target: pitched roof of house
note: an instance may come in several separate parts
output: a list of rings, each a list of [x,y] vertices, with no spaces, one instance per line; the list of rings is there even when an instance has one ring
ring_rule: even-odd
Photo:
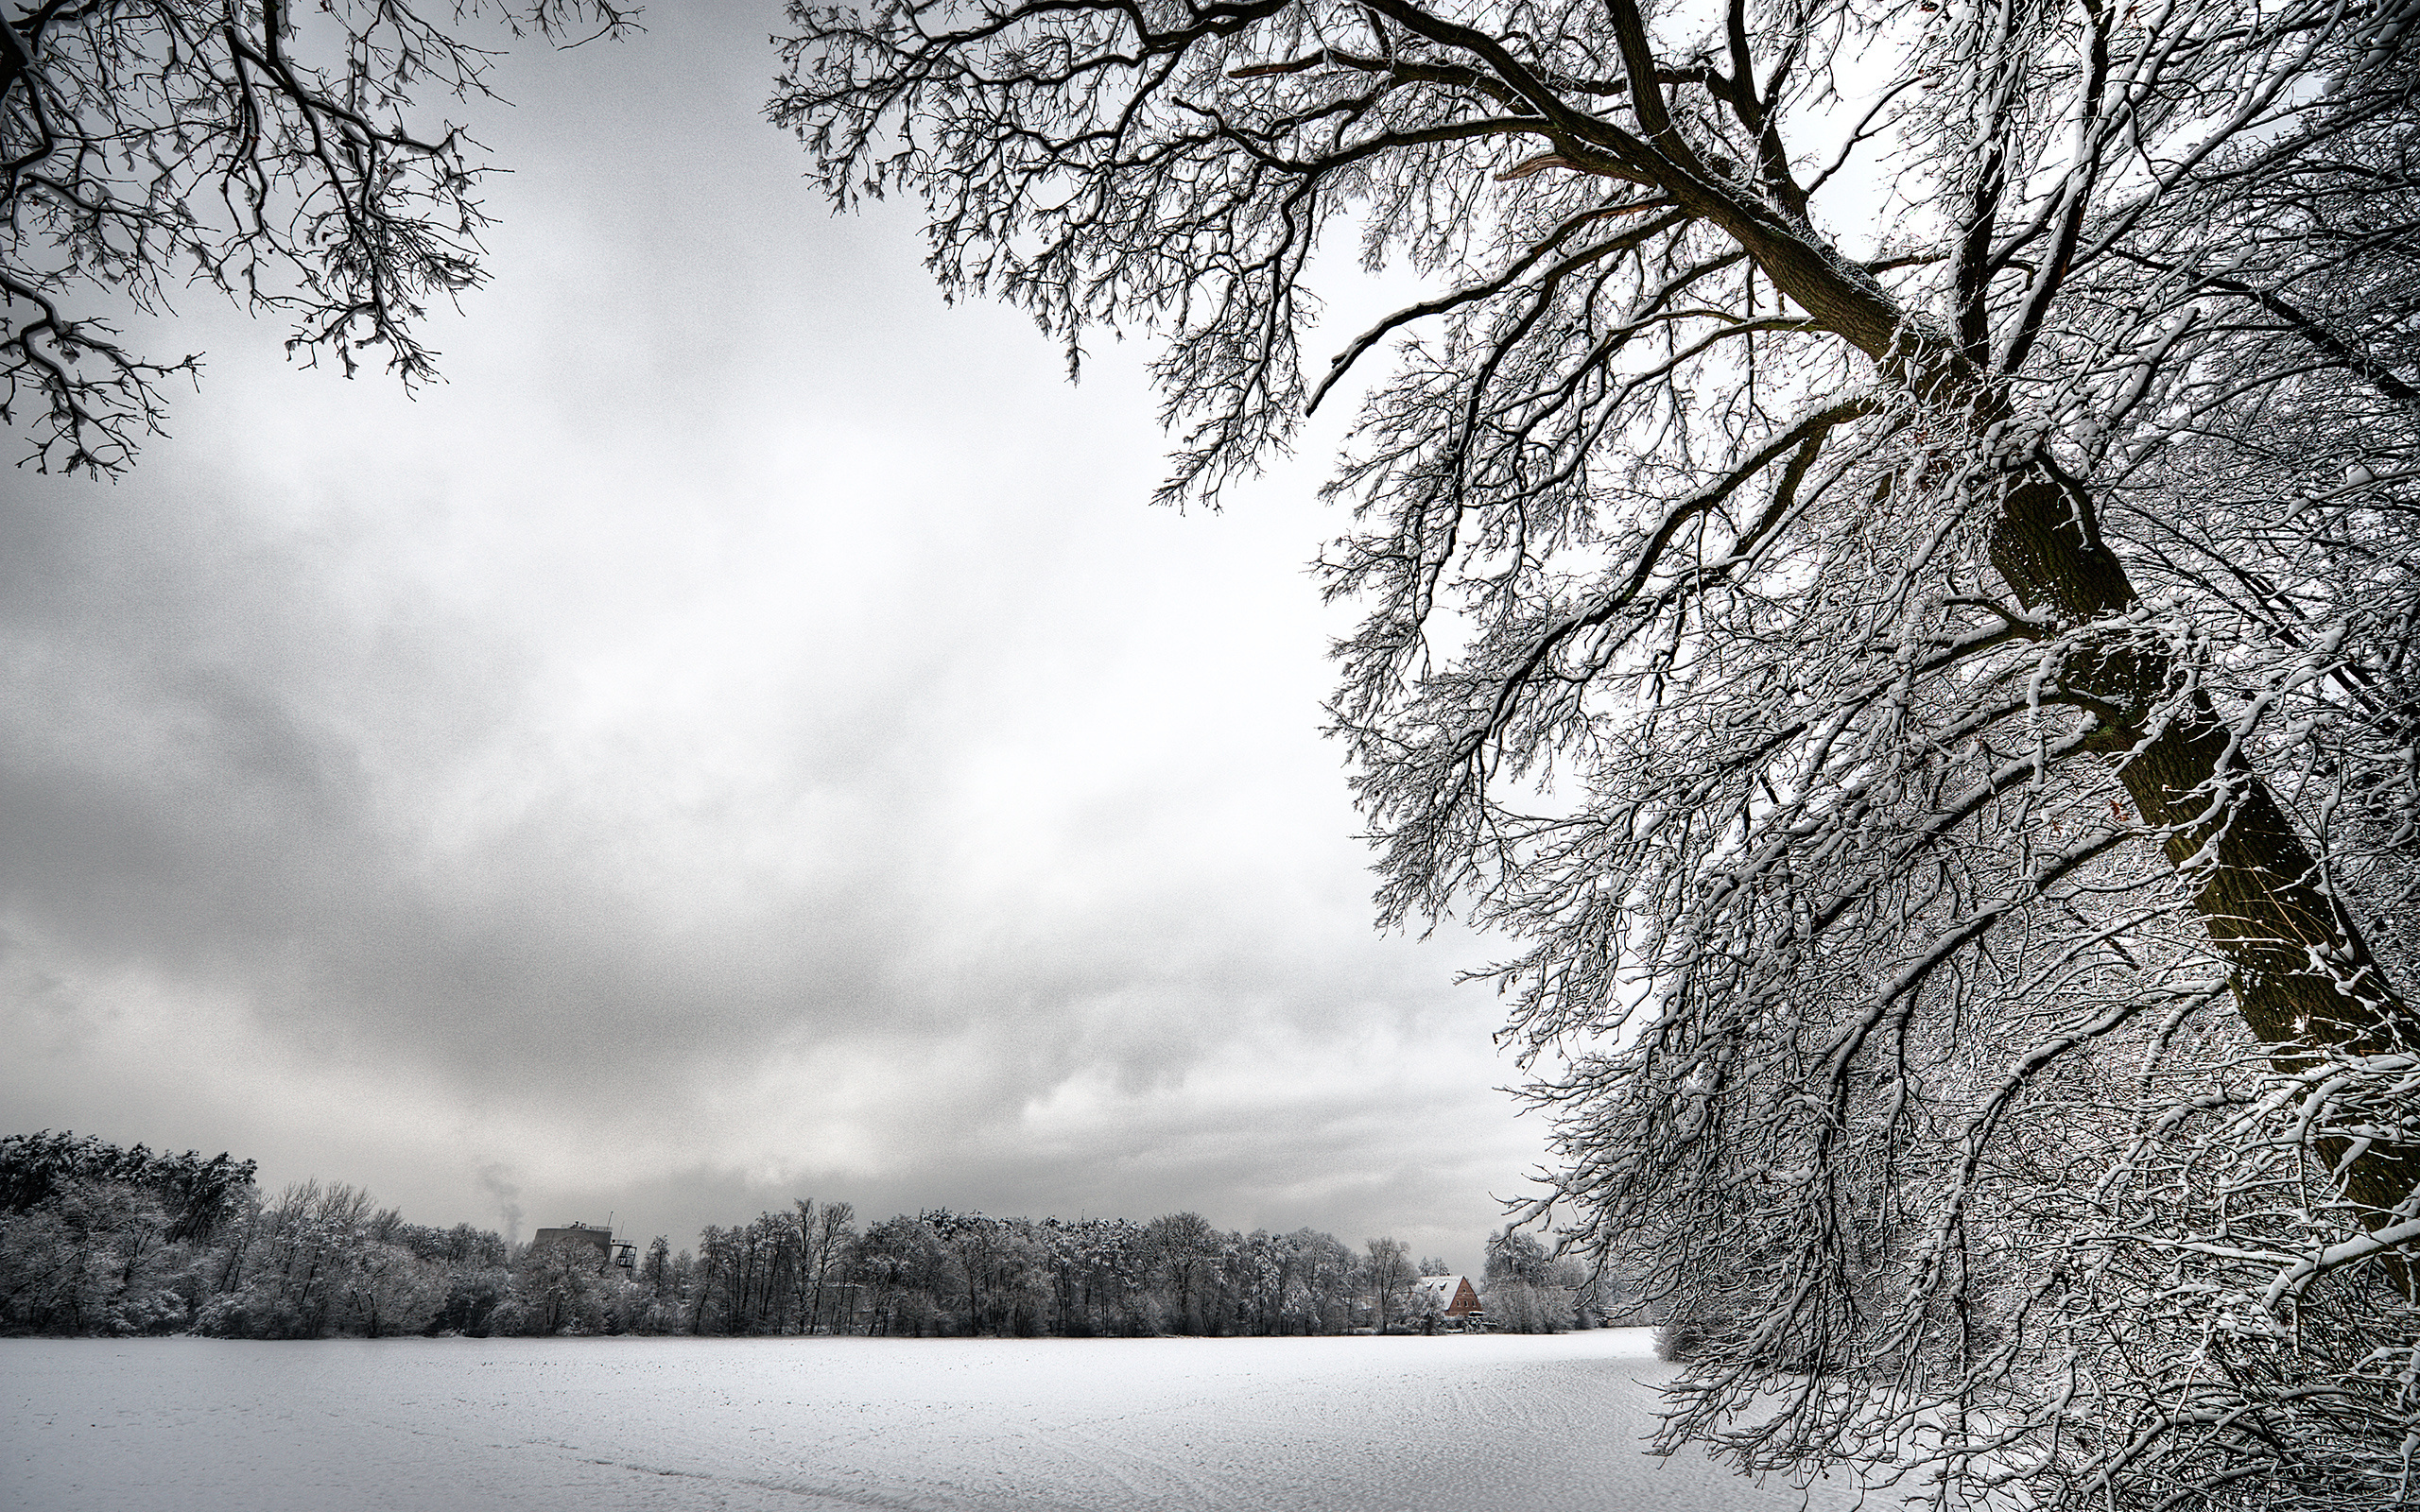
[[[1469,1285],[1467,1278],[1458,1274],[1420,1277],[1414,1283],[1418,1291],[1433,1297],[1441,1307],[1450,1309],[1457,1299],[1462,1288]],[[1475,1303],[1477,1295],[1475,1286],[1471,1292]]]

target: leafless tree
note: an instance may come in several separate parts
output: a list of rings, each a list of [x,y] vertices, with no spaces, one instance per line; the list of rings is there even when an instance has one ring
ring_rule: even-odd
[[[1417,1278],[1406,1244],[1390,1236],[1374,1238],[1366,1241],[1365,1279],[1372,1301],[1375,1326],[1382,1334],[1392,1320],[1405,1315],[1409,1295]]]
[[[1214,503],[1374,352],[1390,352],[1332,488],[1357,520],[1322,563],[1331,591],[1365,606],[1334,709],[1380,850],[1387,920],[1464,910],[1519,946],[1493,970],[1564,1160],[1537,1215],[1648,1282],[1699,1343],[1669,1429],[1760,1467],[1851,1463],[1941,1502],[2367,1506],[2412,1495],[2420,1021],[2412,1008],[2414,490],[2411,0],[1702,0],[1698,3],[1359,0],[886,0],[858,9],[798,5],[774,118],[799,131],[836,203],[902,189],[930,204],[931,269],[950,292],[1007,297],[1079,352],[1096,326],[1152,329],[1177,461],[1164,498]],[[1434,286],[1306,374],[1315,249],[1339,232]]]
[[[812,1277],[801,1332],[814,1334],[822,1324],[826,1286],[838,1280],[836,1271],[855,1235],[853,1204],[845,1201],[825,1203],[818,1208],[804,1198],[798,1202],[803,1241],[803,1277]]]
[[[0,14],[0,422],[24,427],[35,467],[113,476],[129,466],[143,436],[161,431],[166,381],[198,371],[199,357],[151,357],[125,347],[99,291],[112,289],[141,312],[161,313],[177,287],[202,284],[250,309],[291,318],[288,352],[334,354],[350,375],[368,348],[408,386],[433,375],[433,355],[413,330],[431,300],[450,300],[481,281],[478,148],[459,126],[409,119],[431,100],[487,97],[494,52],[457,33],[482,11],[561,44],[628,29],[635,15],[600,0],[461,0],[432,21],[406,0],[334,0],[298,8],[288,0],[14,0]]]

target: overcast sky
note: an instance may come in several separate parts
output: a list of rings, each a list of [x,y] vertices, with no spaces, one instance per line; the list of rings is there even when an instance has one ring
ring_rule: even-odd
[[[1103,343],[1077,388],[1048,341],[1011,310],[944,306],[923,275],[914,206],[835,221],[804,180],[797,144],[763,123],[776,7],[660,7],[631,43],[516,56],[473,129],[512,173],[491,181],[493,285],[428,327],[449,382],[407,401],[390,381],[288,368],[276,324],[251,325],[195,293],[151,351],[207,351],[208,374],[122,485],[0,473],[0,1101],[5,1124],[257,1157],[268,1188],[309,1176],[356,1182],[422,1223],[534,1227],[581,1219],[675,1241],[803,1195],[854,1200],[866,1215],[936,1206],[1036,1215],[1201,1213],[1220,1226],[1396,1235],[1465,1269],[1541,1152],[1542,1130],[1514,1112],[1492,995],[1450,980],[1489,950],[1469,936],[1380,936],[1338,747],[1317,734],[1338,611],[1322,610],[1303,566],[1338,524],[1314,500],[1333,430],[1216,516],[1150,508],[1163,446],[1135,351]]]

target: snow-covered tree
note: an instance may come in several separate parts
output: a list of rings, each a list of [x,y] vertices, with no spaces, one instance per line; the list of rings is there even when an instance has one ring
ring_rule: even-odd
[[[1365,1246],[1364,1280],[1376,1326],[1382,1332],[1391,1323],[1408,1316],[1409,1297],[1418,1277],[1406,1244],[1390,1236],[1368,1239]]]
[[[1540,1286],[1547,1282],[1556,1262],[1533,1232],[1510,1228],[1490,1235],[1487,1243],[1484,1277],[1488,1282],[1515,1281]]]
[[[2420,1021],[2412,1011],[2414,478],[2411,0],[879,0],[861,9],[800,6],[774,115],[800,132],[836,202],[903,189],[931,205],[931,267],[950,292],[1003,295],[1079,351],[1095,327],[1151,328],[1178,452],[1167,499],[1215,503],[1375,352],[1388,352],[1332,490],[1357,521],[1322,562],[1330,591],[1363,605],[1334,713],[1381,848],[1386,919],[1463,911],[1515,942],[1491,971],[1557,1126],[1564,1169],[1533,1215],[1647,1285],[1695,1342],[1671,1428],[1757,1466],[1848,1462],[1959,1498],[2117,1505],[2371,1505],[2411,1491]],[[1433,287],[1306,373],[1316,249],[1338,233]]]
[[[23,424],[37,468],[116,474],[163,420],[166,380],[198,370],[199,357],[151,357],[123,344],[105,290],[158,314],[181,285],[201,284],[251,309],[290,318],[289,352],[336,357],[349,373],[370,348],[408,385],[433,375],[433,356],[414,332],[424,307],[480,282],[478,150],[459,128],[426,118],[431,104],[487,97],[494,53],[458,29],[481,9],[501,10],[512,27],[568,41],[626,28],[631,19],[601,0],[471,0],[434,22],[402,0],[14,0],[0,10],[0,425]]]
[[[827,1202],[817,1208],[803,1198],[798,1204],[803,1230],[803,1274],[807,1288],[802,1332],[815,1333],[823,1324],[826,1295],[838,1279],[838,1270],[855,1235],[855,1209],[850,1202]]]

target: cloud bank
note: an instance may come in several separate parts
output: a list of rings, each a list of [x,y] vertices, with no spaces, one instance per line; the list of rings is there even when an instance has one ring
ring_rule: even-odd
[[[1134,352],[1109,351],[1070,388],[1056,352],[1010,311],[945,307],[920,279],[912,214],[833,222],[800,180],[796,146],[761,125],[763,34],[681,17],[630,46],[515,61],[523,106],[500,129],[493,285],[440,331],[450,383],[419,396],[280,365],[275,337],[201,301],[157,344],[208,347],[209,375],[126,485],[10,476],[0,518],[0,1027],[20,1049],[0,1074],[8,1122],[260,1156],[268,1179],[354,1178],[424,1222],[602,1221],[674,1236],[809,1194],[880,1211],[937,1205],[1031,1213],[1201,1211],[1219,1225],[1392,1232],[1464,1264],[1540,1145],[1495,1086],[1494,1002],[1449,980],[1483,948],[1448,930],[1428,942],[1376,936],[1338,752],[1317,738],[1325,642],[1340,628],[1301,570],[1324,532],[1311,468],[1281,470],[1219,517],[1148,509],[1161,445]]]

